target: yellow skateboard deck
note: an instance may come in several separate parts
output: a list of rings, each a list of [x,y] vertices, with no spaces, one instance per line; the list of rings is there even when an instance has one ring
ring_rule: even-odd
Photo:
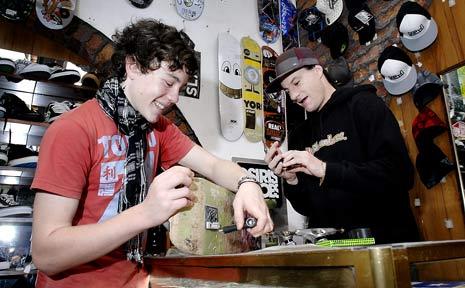
[[[241,65],[242,69],[242,95],[244,103],[245,123],[244,133],[248,141],[253,142],[258,142],[262,140],[263,136],[263,92],[261,65],[262,58],[260,46],[250,37],[243,37],[241,40],[241,52],[242,61]]]

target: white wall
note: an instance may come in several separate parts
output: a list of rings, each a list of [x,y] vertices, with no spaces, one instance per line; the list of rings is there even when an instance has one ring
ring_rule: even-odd
[[[258,33],[257,0],[205,0],[205,7],[202,15],[195,21],[184,20],[177,14],[174,0],[154,0],[147,9],[138,9],[131,5],[128,0],[78,0],[76,15],[96,28],[109,37],[114,33],[115,29],[123,27],[132,20],[145,17],[151,17],[178,28],[183,28],[196,44],[196,50],[201,52],[201,91],[199,99],[181,97],[178,106],[194,130],[204,148],[217,156],[227,159],[234,157],[257,159],[264,159],[263,143],[249,143],[243,135],[238,141],[230,142],[221,136],[218,107],[218,76],[217,37],[218,33],[228,31],[239,40],[244,36],[249,36],[256,40],[260,46],[265,45]],[[280,39],[270,46],[278,52],[282,52]]]

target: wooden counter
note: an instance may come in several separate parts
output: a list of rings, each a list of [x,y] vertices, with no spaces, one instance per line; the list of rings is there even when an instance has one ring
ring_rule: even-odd
[[[312,245],[306,245],[274,247],[252,252],[232,255],[206,256],[171,256],[156,258],[145,258],[151,274],[155,279],[159,277],[169,277],[175,279],[183,278],[222,281],[226,283],[240,283],[289,287],[410,287],[411,280],[422,280],[417,277],[425,266],[423,264],[446,260],[460,261],[465,259],[465,240],[455,241],[438,241],[394,244],[390,245],[378,245],[366,247],[340,248],[322,248]],[[434,279],[434,271],[428,270],[429,280]],[[446,279],[450,280],[464,280],[462,279]],[[447,280],[438,278],[434,280]]]

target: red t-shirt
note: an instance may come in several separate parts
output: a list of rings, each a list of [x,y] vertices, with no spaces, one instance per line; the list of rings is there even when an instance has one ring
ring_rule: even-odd
[[[99,106],[97,100],[93,99],[86,102],[78,108],[63,115],[48,128],[41,142],[38,165],[32,185],[33,189],[42,190],[62,196],[79,199],[79,205],[73,220],[73,225],[81,225],[102,222],[117,214],[118,195],[123,186],[124,168],[127,144],[127,137],[118,132],[116,125],[103,111]],[[144,269],[138,269],[135,263],[126,260],[125,252],[120,248],[94,261],[73,268],[50,277],[39,271],[36,287],[148,287],[148,275]],[[145,159],[147,179],[152,181],[158,166],[168,168],[175,164],[189,152],[194,143],[166,118],[162,116],[147,136],[148,152]]]

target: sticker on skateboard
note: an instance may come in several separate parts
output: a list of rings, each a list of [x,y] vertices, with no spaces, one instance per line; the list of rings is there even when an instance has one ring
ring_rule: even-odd
[[[203,11],[204,7],[204,0],[176,0],[176,9],[178,14],[183,18],[187,20],[195,20],[200,17]]]
[[[257,0],[258,13],[259,21],[259,33],[262,39],[267,43],[275,43],[279,35],[279,0]]]
[[[218,50],[219,72],[219,108],[221,131],[224,138],[229,141],[235,141],[240,138],[243,133],[244,127],[244,104],[242,99],[241,78],[242,73],[240,65],[241,61],[241,56],[240,44],[238,40],[230,34],[225,32],[218,35]]]
[[[264,133],[263,141],[265,146],[265,150],[271,146],[276,141],[283,143],[286,134],[285,111],[285,92],[281,90],[274,93],[268,93],[264,92],[263,100],[264,104]],[[278,55],[271,47],[263,46],[262,49],[262,62],[263,84],[263,92],[271,81],[276,77],[275,66]]]
[[[243,37],[241,40],[241,54],[242,60],[241,64],[242,70],[242,95],[244,103],[245,123],[244,133],[248,141],[253,142],[260,142],[263,136],[263,101],[261,67],[261,50],[258,44],[251,37]]]
[[[258,249],[260,246],[260,239],[254,237],[244,229],[240,231],[236,231],[229,233],[223,233],[220,230],[228,226],[234,225],[233,210],[232,204],[234,199],[235,194],[224,188],[202,178],[195,177],[191,186],[189,187],[195,198],[193,206],[183,209],[169,219],[170,228],[169,235],[171,241],[176,248],[185,253],[189,253],[199,255],[212,255],[227,254],[245,252]]]

